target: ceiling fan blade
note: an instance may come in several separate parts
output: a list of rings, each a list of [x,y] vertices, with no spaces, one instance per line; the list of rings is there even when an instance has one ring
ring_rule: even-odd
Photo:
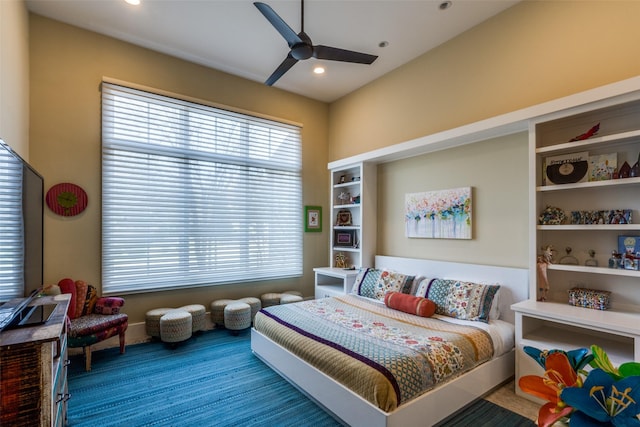
[[[377,56],[343,49],[320,45],[314,46],[313,56],[318,59],[348,62],[366,64],[371,64],[379,57]]]
[[[269,5],[259,2],[254,2],[254,4],[258,9],[272,25],[284,38],[289,46],[289,47],[302,42],[301,38],[288,25]]]
[[[294,65],[299,61],[292,57],[290,52],[285,59],[265,82],[265,85],[271,86],[281,77]]]

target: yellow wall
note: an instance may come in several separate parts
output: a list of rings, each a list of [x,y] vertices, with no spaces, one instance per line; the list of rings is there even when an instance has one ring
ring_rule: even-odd
[[[64,276],[84,280],[99,287],[100,281],[101,238],[100,229],[101,146],[100,83],[104,76],[206,100],[303,124],[303,204],[327,206],[328,196],[327,145],[328,108],[326,104],[190,63],[35,15],[30,16],[31,96],[31,163],[45,178],[45,189],[59,182],[73,182],[87,190],[89,201],[87,210],[77,217],[68,218],[57,216],[47,209],[45,213],[45,283],[55,283]],[[163,306],[176,306],[192,303],[208,304],[215,299],[223,297],[257,296],[266,291],[297,289],[308,295],[313,295],[313,267],[326,264],[328,255],[328,233],[305,233],[304,238],[304,277],[285,281],[216,287],[151,294],[128,295],[125,310],[134,322],[143,321],[146,310]]]
[[[528,135],[524,132],[385,164],[378,166],[377,254],[526,268],[528,257],[528,194],[527,190],[528,168],[527,157]],[[472,186],[472,240],[406,238],[404,212],[405,194]]]
[[[592,1],[578,0],[574,1],[524,1],[454,39],[332,104],[330,108],[329,160],[333,161],[360,153],[427,135],[635,76],[640,74],[639,42],[640,38],[640,1],[618,1],[608,0]]]
[[[0,139],[4,140],[14,150],[27,161],[29,160],[29,65],[28,44],[29,40],[28,25],[28,14],[21,0],[2,0],[0,4]]]
[[[443,45],[331,104],[329,120],[329,160],[334,161],[471,123],[624,79],[640,74],[640,58],[638,54],[640,1],[524,1]],[[528,209],[527,140],[524,133],[378,166],[377,254],[451,260],[519,267],[528,266]],[[405,193],[452,188],[474,186],[474,238],[470,241],[459,240],[407,239],[404,234],[403,204]]]

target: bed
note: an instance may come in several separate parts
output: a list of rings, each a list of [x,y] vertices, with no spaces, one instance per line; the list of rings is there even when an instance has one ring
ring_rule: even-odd
[[[509,307],[513,303],[528,298],[528,270],[407,258],[376,256],[375,269],[400,272],[413,279],[414,287],[417,282],[430,283],[432,278],[447,279],[439,282],[467,281],[476,283],[500,285],[499,296],[492,307],[492,316],[499,316],[499,320],[472,321],[444,316],[421,317],[395,310],[372,298],[350,295],[268,308],[257,315],[251,338],[252,351],[262,360],[345,424],[353,426],[374,426],[387,427],[435,424],[491,390],[514,375],[513,327],[514,315]],[[404,328],[398,335],[390,334],[391,339],[408,338],[410,343],[420,346],[423,338],[421,328],[429,327],[429,344],[444,342],[446,348],[453,347],[457,352],[414,357],[411,361],[401,354],[400,345],[377,341],[375,324],[384,325],[389,331]],[[343,331],[353,323],[366,326],[354,338]],[[459,365],[458,370],[448,369],[452,365]],[[445,364],[432,362],[446,359]],[[373,349],[368,347],[372,342],[377,344]]]

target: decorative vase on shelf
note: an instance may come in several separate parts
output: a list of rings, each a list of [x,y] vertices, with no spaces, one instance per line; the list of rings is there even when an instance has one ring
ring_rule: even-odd
[[[621,178],[629,178],[632,170],[630,165],[625,161],[621,167],[618,173],[618,177]]]
[[[585,266],[589,266],[596,267],[598,266],[598,263],[596,259],[595,258],[595,251],[592,249],[591,248],[588,252],[590,258],[588,258],[585,262]]]
[[[629,175],[629,177],[640,177],[640,154],[639,152],[638,159],[634,165],[631,168]]]

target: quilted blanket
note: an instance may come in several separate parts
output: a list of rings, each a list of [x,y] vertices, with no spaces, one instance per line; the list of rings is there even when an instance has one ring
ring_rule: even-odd
[[[384,411],[388,412],[433,388],[469,370],[491,358],[493,354],[492,341],[488,333],[482,329],[471,326],[455,324],[432,318],[424,318],[394,310],[376,302],[352,295],[312,300],[298,303],[274,306],[261,310],[255,317],[254,328],[321,371],[330,376]]]

